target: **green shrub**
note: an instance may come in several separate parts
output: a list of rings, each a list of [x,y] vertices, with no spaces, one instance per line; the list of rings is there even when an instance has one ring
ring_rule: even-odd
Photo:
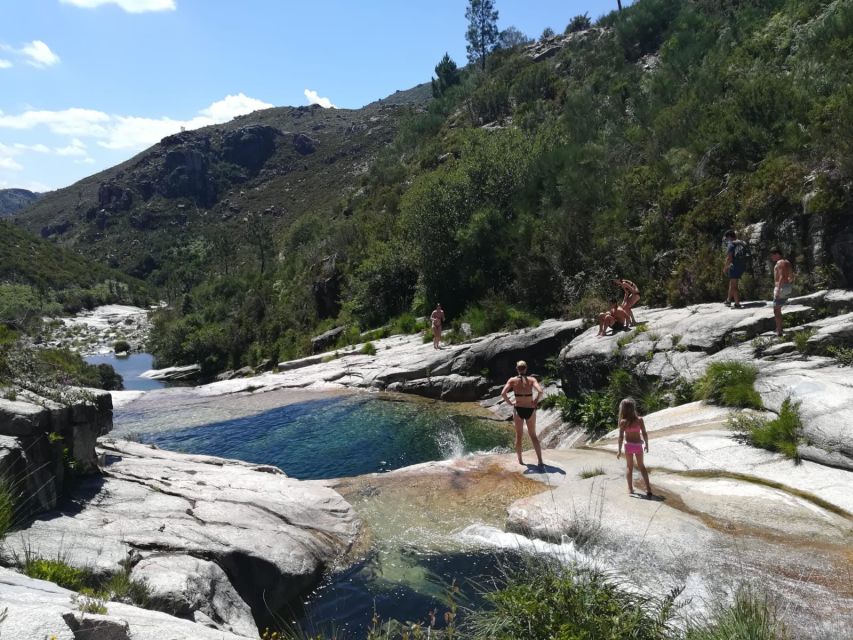
[[[765,597],[761,597],[751,590],[743,588],[736,593],[733,604],[725,606],[717,606],[706,621],[693,625],[688,629],[685,640],[782,640],[788,636],[783,624],[778,621],[774,607]]]
[[[809,350],[808,340],[816,331],[815,329],[811,328],[795,332],[793,335],[792,340],[798,352],[805,355]]]
[[[554,562],[537,561],[523,570],[508,576],[505,584],[495,592],[485,595],[491,607],[472,613],[467,627],[473,640],[566,640],[631,638],[637,640],[663,640],[670,637],[670,622],[674,607],[673,603],[679,592],[673,592],[661,602],[622,588],[612,580],[597,572],[563,567]]]
[[[728,362],[715,362],[710,365],[705,373],[695,384],[696,398],[708,401],[725,406],[759,409],[763,407],[760,396],[753,386],[759,370],[752,365],[738,362],[730,361]]]
[[[0,542],[14,524],[15,510],[15,498],[12,487],[12,483],[7,479],[0,477]]]
[[[53,560],[36,557],[28,554],[22,566],[23,573],[32,578],[52,582],[61,587],[74,591],[81,591],[89,582],[89,575],[85,572],[69,565],[60,559]]]
[[[799,411],[800,404],[788,398],[782,404],[779,415],[771,420],[756,416],[741,413],[730,420],[730,426],[740,434],[742,438],[755,447],[781,453],[791,459],[798,460],[797,446],[801,439],[802,423]]]
[[[113,349],[115,353],[129,353],[131,349],[130,345],[127,341],[119,340],[114,343]]]
[[[376,355],[377,351],[375,345],[371,342],[367,342],[363,344],[363,345],[360,351],[362,355],[367,355],[372,356]]]
[[[391,321],[391,335],[402,334],[407,335],[417,333],[418,329],[418,323],[414,315],[410,313],[404,313],[397,317]]]
[[[827,347],[827,355],[836,360],[837,363],[842,366],[853,367],[853,347],[833,346]]]

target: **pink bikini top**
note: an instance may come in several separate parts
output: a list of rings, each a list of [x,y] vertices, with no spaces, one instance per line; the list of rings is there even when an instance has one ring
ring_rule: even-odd
[[[624,429],[625,432],[629,432],[638,433],[642,431],[642,428],[639,421],[635,421],[630,424],[625,426]]]

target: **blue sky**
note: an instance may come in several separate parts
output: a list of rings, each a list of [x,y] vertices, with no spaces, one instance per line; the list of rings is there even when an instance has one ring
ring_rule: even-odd
[[[445,50],[460,64],[465,63],[465,0],[0,0],[0,188],[20,187],[43,191],[63,186],[122,161],[182,127],[196,128],[268,106],[301,105],[324,98],[340,108],[354,108],[427,80]],[[546,26],[561,32],[573,15],[586,12],[594,18],[615,8],[616,0],[495,0],[500,27],[514,26],[530,36],[538,36]]]

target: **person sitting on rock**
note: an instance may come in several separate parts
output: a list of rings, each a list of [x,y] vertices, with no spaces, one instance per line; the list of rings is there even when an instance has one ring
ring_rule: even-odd
[[[623,289],[624,295],[623,301],[621,307],[629,316],[631,326],[636,324],[633,312],[633,308],[640,299],[640,294],[638,286],[631,281],[626,279],[617,277],[612,282],[617,286]]]
[[[433,345],[434,349],[440,349],[440,342],[442,331],[442,326],[445,319],[445,314],[440,303],[437,303],[435,310],[431,313],[430,318],[433,335]]]
[[[635,400],[631,398],[626,398],[620,401],[618,419],[619,433],[617,459],[621,457],[623,448],[623,439],[627,467],[626,474],[629,495],[634,495],[633,481],[634,458],[640,471],[646,487],[646,497],[653,497],[648,472],[644,464],[643,455],[649,452],[648,439],[643,418],[638,415]]]
[[[629,320],[629,314],[613,300],[609,311],[601,313],[598,317],[599,323],[599,331],[597,335],[599,337],[605,336],[608,328],[612,328],[612,332],[620,331],[627,328]]]
[[[525,361],[521,360],[517,362],[516,368],[518,375],[509,379],[502,390],[501,395],[505,402],[514,407],[513,418],[516,434],[515,446],[519,464],[523,465],[522,450],[523,428],[525,423],[538,460],[538,468],[540,472],[545,472],[540,443],[536,433],[536,411],[539,402],[544,394],[544,391],[536,378],[527,376],[527,365]],[[511,390],[515,396],[511,402],[508,395]]]

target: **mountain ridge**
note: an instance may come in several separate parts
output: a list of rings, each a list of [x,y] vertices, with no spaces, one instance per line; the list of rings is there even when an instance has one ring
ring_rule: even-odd
[[[0,189],[0,219],[11,217],[41,198],[45,194],[30,191],[26,189],[16,188],[10,188],[8,189]]]

